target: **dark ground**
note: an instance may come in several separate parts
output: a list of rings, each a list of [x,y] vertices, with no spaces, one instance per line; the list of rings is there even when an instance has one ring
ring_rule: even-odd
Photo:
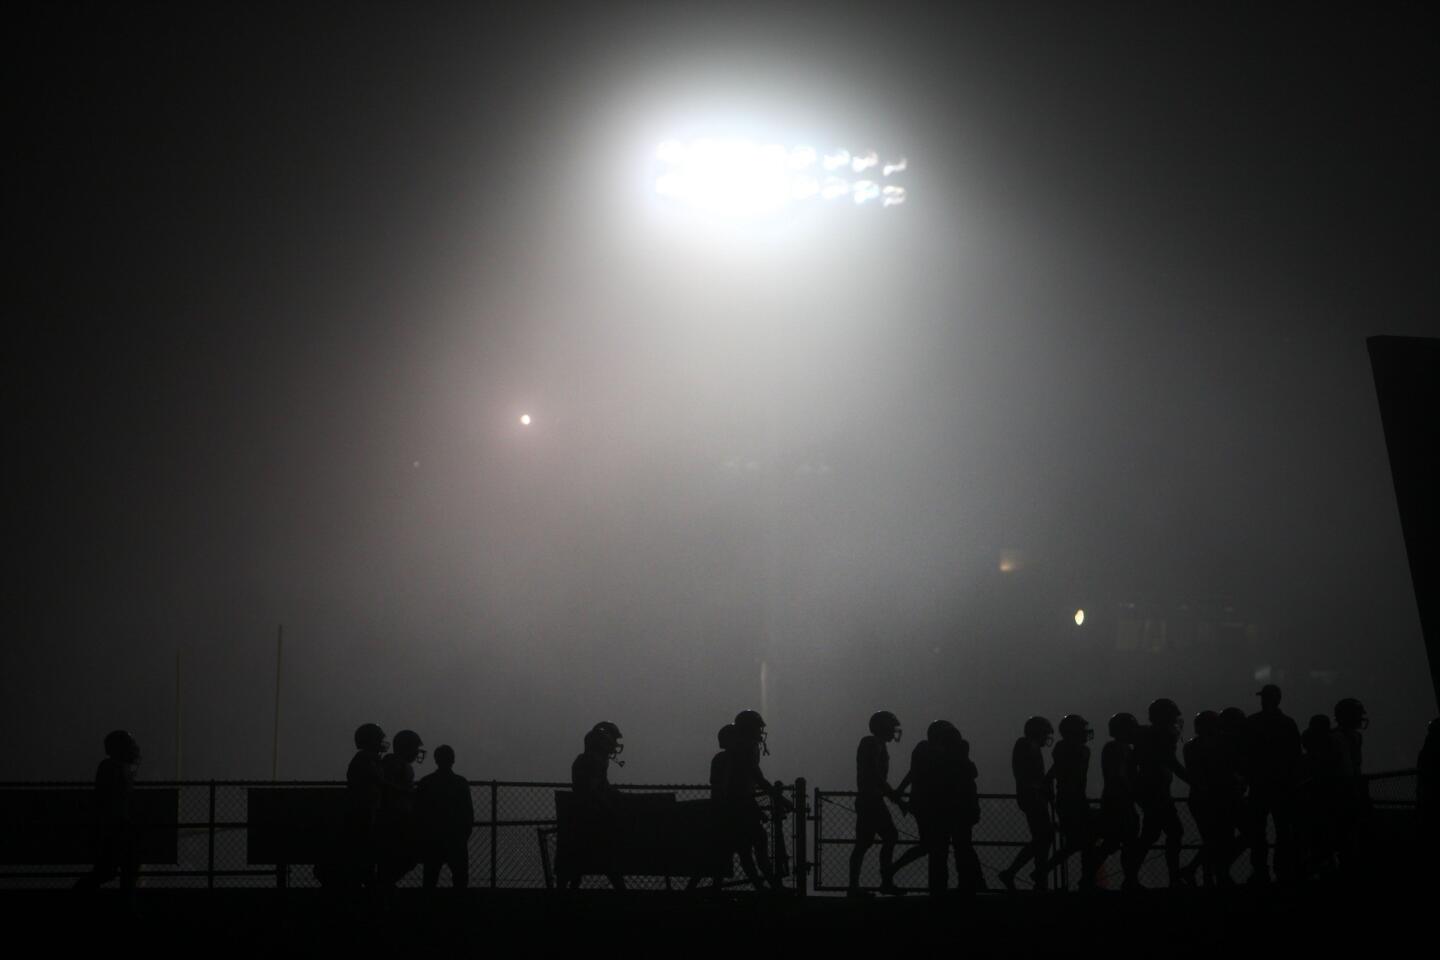
[[[289,952],[413,955],[416,951],[538,953],[570,948],[599,953],[690,954],[820,949],[849,955],[860,948],[909,953],[917,949],[999,956],[1055,954],[1133,956],[1328,956],[1427,953],[1435,946],[1435,885],[1423,886],[1312,885],[1300,889],[1147,891],[1136,894],[985,895],[973,901],[932,902],[923,897],[853,901],[833,897],[708,899],[675,894],[586,892],[568,897],[542,891],[441,891],[433,898],[412,890],[401,891],[387,910],[339,902],[318,891],[228,890],[215,891],[143,890],[132,919],[117,892],[108,890],[88,901],[66,891],[8,891],[0,895],[0,920],[13,937],[23,930],[50,941],[53,948],[188,953],[280,954]]]

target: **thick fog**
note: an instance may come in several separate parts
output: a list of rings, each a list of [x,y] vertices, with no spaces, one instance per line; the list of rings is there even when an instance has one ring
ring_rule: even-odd
[[[951,718],[973,743],[984,790],[1009,790],[1008,752],[1027,715],[1081,712],[1094,723],[1168,695],[1186,711],[1255,704],[1261,682],[1278,682],[1300,722],[1352,694],[1368,705],[1367,767],[1410,766],[1435,708],[1363,338],[1376,334],[1435,335],[1434,42],[1397,18],[1352,11],[1355,22],[1151,5],[816,6],[598,5],[582,17],[529,4],[497,11],[467,7],[51,12],[33,29],[21,167],[5,192],[20,216],[24,340],[7,350],[13,438],[3,710],[5,779],[88,778],[107,729],[131,729],[151,777],[270,777],[280,624],[279,777],[340,778],[362,721],[456,747],[458,771],[473,778],[560,779],[594,721],[619,723],[628,763],[616,782],[701,782],[721,724],[751,706],[770,723],[769,776],[846,789],[869,713],[895,710],[911,743],[933,718]],[[665,137],[710,134],[907,156],[905,206],[800,205],[772,217],[716,221],[654,195],[653,149]]]

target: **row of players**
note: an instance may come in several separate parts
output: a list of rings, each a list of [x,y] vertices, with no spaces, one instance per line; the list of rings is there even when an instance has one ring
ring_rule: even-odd
[[[1202,711],[1195,716],[1195,735],[1178,755],[1184,722],[1180,708],[1167,697],[1151,702],[1144,725],[1131,713],[1118,713],[1109,720],[1110,740],[1100,753],[1103,784],[1098,812],[1091,805],[1087,792],[1094,730],[1080,714],[1066,715],[1056,729],[1046,717],[1030,717],[1011,753],[1016,802],[1026,820],[1031,840],[998,875],[1004,887],[1014,890],[1017,873],[1029,862],[1034,889],[1046,890],[1051,873],[1078,853],[1081,889],[1094,887],[1100,870],[1112,855],[1120,853],[1125,888],[1137,888],[1139,869],[1149,849],[1163,837],[1170,885],[1193,884],[1200,870],[1206,885],[1231,885],[1231,864],[1249,848],[1252,883],[1270,883],[1268,829],[1274,820],[1276,872],[1282,880],[1312,873],[1333,856],[1343,868],[1356,857],[1368,792],[1361,773],[1362,731],[1369,723],[1361,702],[1347,697],[1335,705],[1333,726],[1324,714],[1313,717],[1304,733],[1280,710],[1281,690],[1271,683],[1258,692],[1262,709],[1248,716],[1238,708]],[[893,712],[876,712],[857,752],[857,839],[850,863],[850,891],[858,892],[860,870],[868,849],[879,839],[882,892],[895,892],[893,873],[916,857],[929,856],[931,891],[946,889],[949,848],[954,848],[962,890],[984,888],[970,834],[980,817],[967,745],[950,724],[938,721],[912,753],[910,771],[898,787],[890,787],[887,743],[900,740],[901,726]],[[1188,804],[1202,841],[1200,852],[1183,868],[1180,861],[1183,827],[1171,792],[1176,777],[1189,785]],[[908,815],[906,788],[919,826],[920,843],[898,860],[892,859],[898,833],[884,801],[889,800]],[[1422,763],[1433,781],[1436,722],[1431,723]],[[1054,745],[1048,770],[1041,751]],[[1061,846],[1052,855],[1057,823]]]
[[[1260,691],[1261,710],[1250,715],[1235,707],[1196,714],[1194,736],[1177,756],[1184,724],[1179,706],[1164,697],[1149,704],[1146,726],[1128,712],[1113,715],[1101,760],[1103,785],[1098,813],[1088,803],[1091,727],[1082,716],[1067,715],[1056,728],[1043,716],[1028,719],[1011,755],[1016,799],[1031,837],[999,879],[1010,890],[1023,866],[1033,861],[1032,884],[1043,890],[1052,871],[1078,853],[1082,886],[1091,886],[1107,858],[1119,852],[1127,886],[1134,887],[1144,854],[1163,836],[1171,884],[1192,883],[1202,869],[1205,884],[1230,884],[1231,864],[1249,848],[1252,882],[1269,882],[1267,830],[1274,820],[1276,873],[1287,880],[1315,869],[1314,856],[1354,857],[1367,796],[1359,774],[1366,709],[1351,697],[1336,703],[1333,727],[1323,714],[1312,718],[1305,732],[1280,711],[1281,690],[1269,684]],[[454,772],[455,752],[444,744],[434,751],[437,770],[416,782],[414,765],[425,760],[424,744],[416,732],[402,729],[391,744],[378,724],[359,726],[347,777],[345,825],[337,858],[318,871],[322,880],[388,887],[422,860],[425,886],[435,886],[442,866],[448,866],[455,886],[465,886],[474,813],[468,781]],[[865,856],[879,840],[882,892],[895,893],[894,872],[916,859],[927,856],[931,891],[947,889],[949,852],[954,851],[961,890],[982,890],[985,884],[971,838],[981,812],[969,744],[951,722],[937,719],[911,753],[909,772],[896,788],[889,785],[889,743],[899,742],[903,729],[895,713],[874,713],[857,750],[856,841],[850,861],[850,891],[857,893]],[[769,854],[759,796],[788,813],[789,803],[761,771],[760,758],[768,753],[766,723],[757,711],[744,710],[720,730],[709,778],[721,837],[755,887],[779,886]],[[82,887],[134,871],[124,828],[139,748],[127,732],[113,731],[95,781],[103,830],[95,870]],[[587,834],[603,837],[619,798],[607,780],[610,762],[623,766],[621,731],[605,720],[586,733],[583,751],[571,765],[571,782]],[[1202,851],[1184,868],[1179,862],[1183,830],[1171,791],[1176,776],[1190,785],[1189,806],[1201,836]],[[1431,721],[1420,762],[1421,806],[1434,806],[1438,721]],[[917,820],[920,842],[897,860],[893,855],[899,836],[886,801]],[[561,865],[561,884],[576,886],[580,877]],[[1048,771],[1041,751],[1054,745]],[[1061,847],[1052,853],[1057,821]]]

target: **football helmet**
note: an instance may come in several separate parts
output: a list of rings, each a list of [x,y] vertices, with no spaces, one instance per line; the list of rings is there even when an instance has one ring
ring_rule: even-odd
[[[354,742],[357,750],[369,750],[384,753],[389,751],[390,745],[381,727],[374,723],[366,723],[359,726],[354,733]]]
[[[903,732],[899,718],[893,713],[889,711],[878,711],[870,717],[868,726],[871,733],[884,741],[898,741],[902,739]]]
[[[624,761],[617,759],[624,749],[624,745],[621,741],[623,736],[619,728],[614,722],[602,721],[595,724],[587,738],[587,751],[593,743],[596,752],[602,752],[619,766],[624,766]]]
[[[1336,725],[1339,729],[1362,730],[1368,728],[1369,721],[1365,707],[1358,699],[1351,697],[1341,699],[1336,704],[1334,710]]]
[[[1088,742],[1094,739],[1094,730],[1083,716],[1076,714],[1070,714],[1062,718],[1059,724],[1059,732],[1062,739]]]
[[[1132,714],[1128,712],[1120,712],[1113,715],[1108,722],[1108,733],[1115,740],[1128,741],[1132,739],[1135,731],[1139,726],[1138,719]]]
[[[765,722],[760,714],[754,710],[748,709],[740,711],[736,716],[734,722],[738,740],[743,743],[751,743],[759,746],[761,753],[768,756],[768,736]]]
[[[1042,741],[1042,746],[1049,746],[1053,743],[1054,727],[1048,719],[1038,716],[1033,716],[1026,720],[1023,730],[1025,739]]]
[[[426,755],[422,740],[416,732],[407,729],[398,732],[393,741],[393,753],[406,763],[423,763]]]

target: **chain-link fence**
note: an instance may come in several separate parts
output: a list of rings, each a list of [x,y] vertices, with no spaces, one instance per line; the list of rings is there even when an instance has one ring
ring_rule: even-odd
[[[137,784],[131,809],[140,860],[139,883],[146,887],[234,887],[317,886],[316,864],[332,861],[343,816],[344,784],[335,782],[212,781]],[[0,888],[66,887],[90,870],[96,834],[92,785],[76,783],[0,784]],[[468,785],[475,818],[468,840],[468,886],[536,890],[554,885],[557,841],[556,794],[569,791],[569,783],[474,781]],[[787,886],[794,890],[801,871],[793,859],[805,848],[804,781],[780,788],[786,804],[800,803],[800,817],[768,809],[765,826],[768,849]],[[617,788],[626,796],[663,796],[678,802],[708,799],[709,785],[622,785]],[[627,885],[641,890],[686,886],[690,877],[626,874]],[[398,886],[420,886],[423,873],[418,865],[399,878]],[[581,886],[609,886],[605,877],[585,877]],[[449,871],[442,871],[440,884],[450,884]]]

